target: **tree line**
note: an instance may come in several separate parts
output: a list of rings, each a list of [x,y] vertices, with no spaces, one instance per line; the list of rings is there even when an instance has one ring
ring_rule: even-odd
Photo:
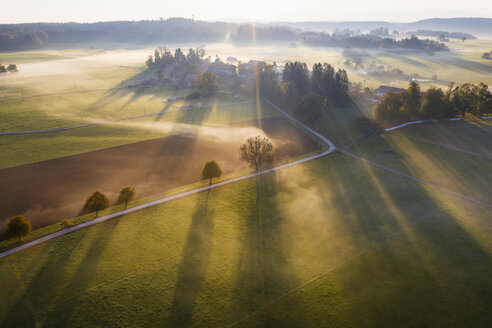
[[[446,92],[439,88],[430,88],[422,97],[419,84],[414,81],[411,81],[407,90],[400,93],[389,93],[380,100],[375,106],[373,112],[374,118],[378,121],[409,121],[423,119],[434,119],[451,118],[460,115],[464,117],[466,113],[480,117],[492,114],[492,96],[486,84],[482,83],[476,85],[469,83],[458,86],[451,82]]]
[[[89,44],[94,43],[147,44],[154,44],[160,42],[222,42],[228,33],[232,33],[237,25],[220,22],[209,22],[180,18],[170,18],[166,19],[135,21],[124,21],[89,23],[46,23],[8,24],[0,25],[0,51],[17,51],[44,48],[61,44],[66,45]]]
[[[411,37],[397,40],[387,37],[381,37],[373,34],[347,35],[340,35],[325,33],[306,32],[301,34],[300,36],[303,43],[310,46],[337,47],[377,48],[396,48],[414,50],[420,50],[429,52],[440,51],[447,51],[448,47],[444,43],[427,39],[420,39],[417,37],[412,35]]]
[[[446,31],[432,30],[418,29],[417,31],[413,32],[408,32],[408,34],[418,35],[423,36],[437,37],[442,40],[442,39],[446,38],[459,39],[472,40],[476,40],[475,36],[469,33],[457,32],[450,32]]]

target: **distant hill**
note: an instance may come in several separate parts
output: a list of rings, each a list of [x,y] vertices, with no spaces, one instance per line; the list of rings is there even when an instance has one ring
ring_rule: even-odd
[[[93,45],[97,47],[112,46],[156,46],[167,44],[199,43],[204,44],[229,40],[236,43],[252,42],[254,35],[255,41],[268,43],[273,42],[291,42],[297,40],[304,32],[327,32],[342,31],[336,34],[354,36],[372,31],[386,31],[390,33],[394,31],[405,32],[420,30],[425,30],[466,33],[471,33],[477,36],[492,35],[492,19],[486,18],[469,18],[429,19],[411,23],[394,23],[382,21],[322,22],[312,22],[257,24],[254,30],[249,25],[220,22],[210,22],[179,18],[171,18],[164,20],[130,21],[101,22],[97,23],[50,23],[6,24],[0,25],[0,51],[15,51],[70,46],[89,46]]]
[[[425,30],[436,30],[452,32],[459,32],[470,33],[479,36],[492,36],[492,18],[432,18],[409,23],[402,23],[382,21],[356,21],[334,22],[281,22],[276,24],[283,26],[287,26],[302,29],[306,31],[325,32],[332,32],[336,30],[351,29],[351,30],[358,29],[362,32],[367,32],[382,27],[387,28],[391,31],[395,30],[401,32],[408,32],[420,29]]]

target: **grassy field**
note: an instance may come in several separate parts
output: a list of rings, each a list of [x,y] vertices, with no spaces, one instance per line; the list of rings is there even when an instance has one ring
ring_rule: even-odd
[[[339,153],[322,159],[268,175],[258,180],[252,179],[148,209],[61,237],[0,260],[1,301],[0,321],[5,328],[33,324],[51,328],[69,322],[72,327],[99,326],[214,327],[231,325],[268,327],[353,326],[465,326],[484,327],[490,324],[489,308],[492,285],[490,278],[491,228],[487,221],[492,211],[362,163]]]
[[[492,304],[492,210],[336,152],[317,160],[159,205],[53,239],[0,260],[0,327],[136,327],[458,327],[491,327],[492,321],[489,311]],[[141,53],[112,52],[69,59],[78,65],[87,60],[87,69],[76,72],[77,91],[69,74],[53,75],[42,85],[44,61],[35,64],[11,83],[0,77],[0,114],[8,118],[1,121],[2,130],[48,127],[162,110],[173,90],[151,90],[138,94],[113,89],[123,82],[142,79]],[[468,119],[457,122],[441,122],[413,126],[363,140],[350,151],[374,161],[492,205],[491,123]],[[0,169],[174,134],[212,129],[216,126],[280,115],[262,101],[259,113],[255,103],[170,113],[111,124],[45,134],[1,136]],[[371,115],[371,105],[355,98],[353,105],[326,113],[313,127],[341,147],[368,130],[362,118]],[[424,64],[441,78],[456,60],[468,60],[454,73],[477,82],[491,75],[474,56],[490,43],[475,41],[452,44],[463,49],[439,63],[422,57],[406,63],[409,71]],[[311,60],[317,52],[300,49],[244,49],[244,57]],[[319,52],[316,61],[343,62],[339,50]],[[136,201],[131,206],[199,186],[202,182]],[[59,223],[33,232],[31,239],[60,229]],[[73,220],[76,224],[92,219],[90,214]],[[0,242],[0,249],[12,248],[12,241]],[[32,97],[17,97],[21,87]],[[224,48],[224,54],[234,55],[234,48]],[[120,210],[122,206],[108,209],[102,214]],[[92,80],[102,90],[92,91]],[[238,171],[222,179],[246,173]],[[387,62],[402,60],[393,55]],[[378,86],[379,81],[366,81],[370,85]]]

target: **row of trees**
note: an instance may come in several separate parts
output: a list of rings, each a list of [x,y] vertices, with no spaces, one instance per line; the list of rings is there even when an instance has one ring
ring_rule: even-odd
[[[14,64],[10,64],[7,66],[0,64],[0,74],[9,72],[10,73],[18,72],[18,69],[16,65]]]
[[[30,221],[20,214],[10,219],[4,231],[4,239],[18,238],[21,243],[22,237],[30,234],[32,227]],[[100,210],[107,208],[110,204],[109,199],[103,194],[98,191],[96,191],[87,199],[83,209],[89,212],[96,212],[96,218]],[[133,200],[136,192],[134,187],[124,187],[119,193],[117,204],[125,204],[125,210],[129,201]],[[71,225],[67,219],[61,221],[61,226],[65,228]]]
[[[422,97],[419,84],[412,81],[406,91],[397,94],[391,92],[381,99],[374,108],[374,118],[379,121],[407,121],[419,119],[437,119],[454,117],[458,114],[463,116],[467,113],[477,116],[492,114],[492,96],[486,84],[482,83],[476,85],[468,83],[460,86],[450,83],[447,91],[437,88],[430,88]]]
[[[420,39],[412,35],[411,37],[398,40],[388,37],[382,37],[371,34],[364,34],[352,36],[321,33],[306,32],[306,33],[301,34],[302,42],[310,46],[341,47],[372,48],[397,48],[406,49],[428,51],[426,52],[443,51],[448,50],[447,46],[444,43],[427,39]]]
[[[473,35],[468,33],[458,32],[439,31],[433,30],[418,29],[417,31],[413,32],[409,32],[409,34],[421,36],[425,36],[438,37],[440,41],[444,41],[446,38],[459,39],[463,41],[467,40],[474,40],[477,38]]]
[[[266,167],[270,167],[273,163],[276,157],[276,152],[269,138],[258,136],[248,138],[240,148],[240,158],[250,164],[257,172]],[[4,234],[5,239],[18,238],[21,243],[22,237],[28,235],[31,231],[32,227],[30,221],[21,215],[17,215],[9,220],[5,229]],[[96,218],[99,212],[109,207],[110,201],[103,193],[96,191],[85,201],[84,209],[88,212],[96,212]],[[219,178],[222,174],[222,170],[219,164],[215,161],[210,161],[205,163],[201,171],[202,179],[209,179],[209,187],[212,183],[213,178]],[[125,210],[130,201],[134,199],[136,192],[135,187],[125,187],[119,192],[117,204],[125,204]],[[61,226],[64,228],[70,226],[69,220],[61,220]]]

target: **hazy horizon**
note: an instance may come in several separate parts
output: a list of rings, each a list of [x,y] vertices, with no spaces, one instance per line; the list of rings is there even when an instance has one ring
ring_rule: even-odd
[[[301,22],[324,21],[371,21],[410,22],[432,18],[481,17],[487,18],[484,13],[492,13],[492,2],[484,0],[472,0],[465,3],[456,0],[452,0],[445,3],[434,1],[416,0],[411,3],[397,3],[383,0],[368,2],[361,0],[339,3],[335,5],[319,0],[306,0],[301,7],[297,1],[285,0],[281,2],[266,2],[255,0],[249,1],[242,7],[238,8],[238,4],[234,2],[221,0],[210,1],[206,4],[195,0],[182,1],[178,3],[165,3],[155,0],[142,0],[136,6],[134,2],[122,1],[115,5],[114,1],[104,0],[88,0],[83,2],[70,0],[61,2],[57,0],[47,0],[42,3],[36,0],[20,0],[3,4],[0,16],[0,24],[46,22],[75,22],[86,23],[106,21],[117,21],[128,20],[133,21],[175,17],[194,18],[198,20],[211,21],[244,22]]]

